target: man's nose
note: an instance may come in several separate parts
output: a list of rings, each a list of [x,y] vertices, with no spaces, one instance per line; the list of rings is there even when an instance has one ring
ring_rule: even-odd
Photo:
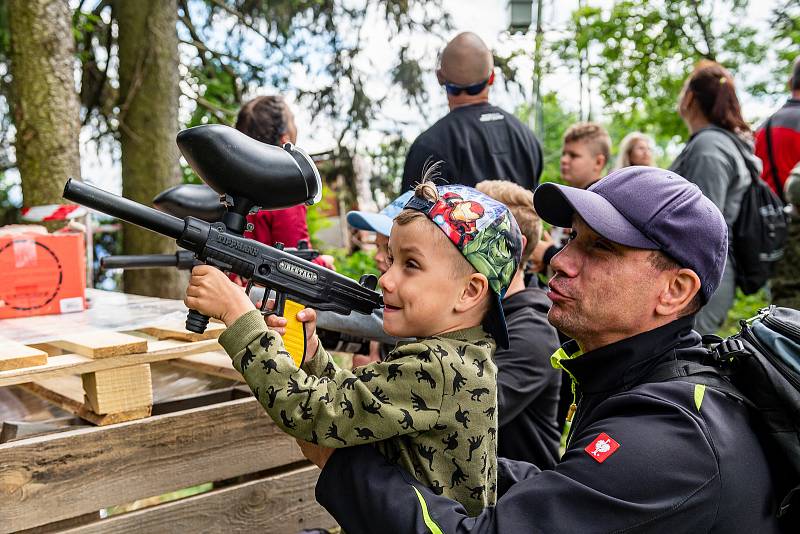
[[[558,253],[553,256],[550,262],[550,265],[554,272],[562,274],[568,277],[574,277],[578,273],[580,263],[577,252],[574,247],[569,243],[558,252]]]

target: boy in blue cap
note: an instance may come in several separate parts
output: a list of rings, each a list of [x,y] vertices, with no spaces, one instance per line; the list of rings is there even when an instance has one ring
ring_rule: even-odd
[[[416,339],[398,344],[385,361],[373,363],[352,372],[338,368],[315,337],[315,310],[304,309],[297,318],[307,324],[307,353],[314,355],[298,369],[283,348],[280,335],[286,320],[275,317],[268,318],[269,329],[247,296],[218,270],[203,265],[194,269],[185,301],[187,306],[222,320],[228,327],[219,340],[267,412],[282,429],[296,438],[330,447],[347,447],[370,442],[388,460],[399,465],[431,490],[457,500],[473,516],[496,501],[496,430],[496,368],[492,360],[496,344],[508,347],[508,334],[500,302],[519,264],[522,246],[520,230],[506,206],[471,188],[462,186],[436,186],[423,182],[394,221],[389,246],[388,269],[381,279],[385,304],[384,328],[390,335]]]

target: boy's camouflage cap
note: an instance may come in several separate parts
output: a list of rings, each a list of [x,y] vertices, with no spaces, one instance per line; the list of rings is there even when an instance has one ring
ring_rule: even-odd
[[[520,264],[522,249],[522,236],[514,217],[505,205],[470,187],[459,185],[438,185],[439,201],[433,202],[413,195],[405,205],[405,209],[413,209],[423,213],[440,228],[461,253],[478,272],[485,275],[495,296],[492,306],[484,321],[484,326],[502,348],[508,348],[508,333],[501,302]]]

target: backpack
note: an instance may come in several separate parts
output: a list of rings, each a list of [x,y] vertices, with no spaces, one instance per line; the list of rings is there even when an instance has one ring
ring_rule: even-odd
[[[760,171],[742,149],[741,142],[731,133],[725,130],[719,129],[731,138],[739,151],[751,175],[751,182],[743,196],[739,213],[733,225],[732,243],[737,285],[745,295],[754,293],[764,286],[772,274],[775,264],[783,255],[788,233],[788,226],[783,203],[780,199],[760,177]]]
[[[706,358],[702,362],[679,360],[660,365],[647,377],[646,382],[677,380],[706,385],[722,391],[747,405],[754,416],[757,431],[761,434],[767,447],[785,459],[785,464],[778,459],[787,482],[786,495],[782,497],[777,513],[777,517],[784,517],[791,512],[793,516],[800,517],[800,310],[770,306],[761,310],[756,317],[740,322],[741,331],[723,340],[715,336],[704,336],[703,341],[711,340]]]

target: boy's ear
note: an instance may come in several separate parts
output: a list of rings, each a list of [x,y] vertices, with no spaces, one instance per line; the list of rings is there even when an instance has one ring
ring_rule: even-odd
[[[486,276],[480,273],[473,273],[469,277],[455,306],[456,312],[466,312],[471,310],[482,303],[490,289],[488,280]]]

